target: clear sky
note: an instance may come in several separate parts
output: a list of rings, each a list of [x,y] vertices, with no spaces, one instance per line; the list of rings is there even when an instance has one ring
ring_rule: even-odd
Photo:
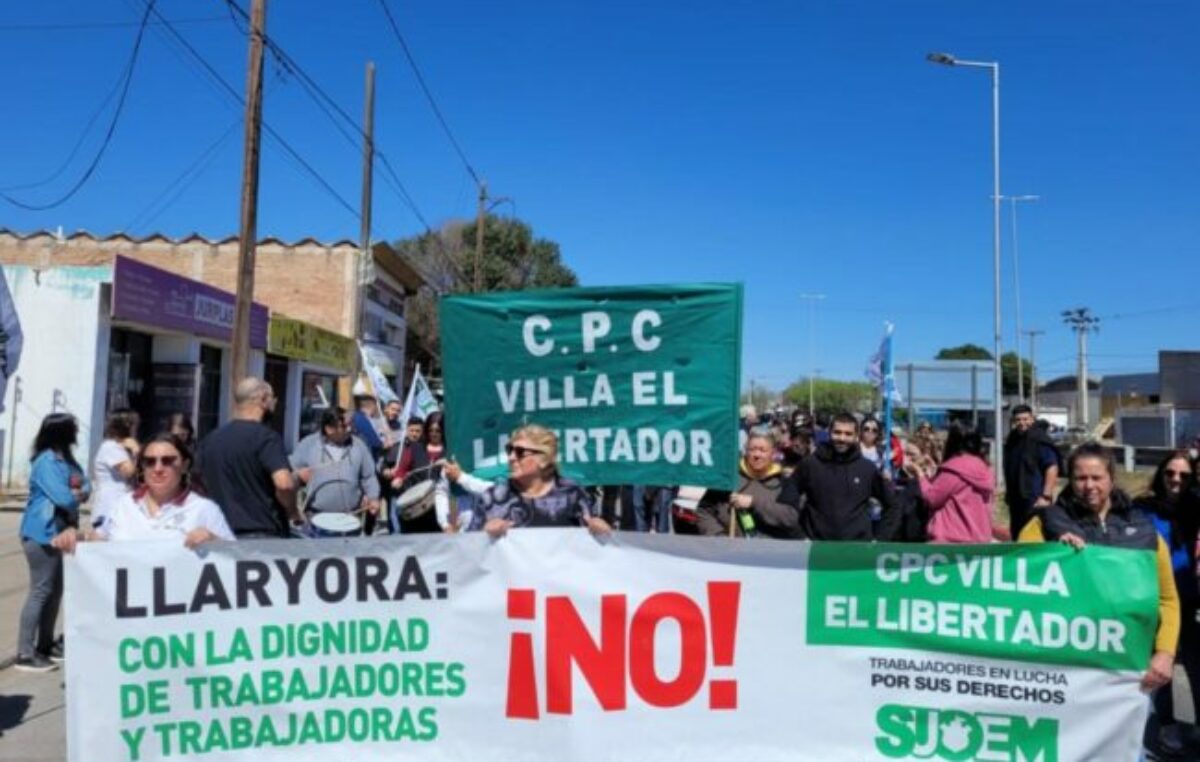
[[[929,359],[940,347],[968,342],[991,346],[991,116],[988,72],[935,66],[923,58],[932,49],[1002,64],[1002,193],[1041,195],[1019,211],[1023,325],[1047,330],[1037,349],[1043,378],[1074,371],[1074,338],[1057,316],[1064,307],[1088,306],[1105,320],[1092,343],[1095,373],[1153,371],[1158,348],[1197,348],[1200,213],[1200,4],[1193,2],[863,2],[692,0],[685,2],[389,2],[412,50],[470,162],[539,234],[556,240],[585,285],[737,280],[746,283],[744,378],[778,388],[816,366],[829,376],[858,379],[887,319],[895,322],[897,360]],[[0,202],[0,226],[25,231],[41,228],[222,237],[236,232],[241,155],[240,110],[160,26],[148,33],[121,122],[95,177],[71,201],[50,212],[26,212]],[[0,70],[4,71],[5,118],[0,121],[0,187],[37,181],[55,173],[117,80],[131,48],[144,0],[57,0],[6,5],[0,16]],[[378,63],[377,139],[430,224],[474,214],[473,184],[421,94],[376,0],[272,0],[267,31],[345,110],[360,118],[364,62]],[[361,156],[309,99],[296,77],[269,62],[265,118],[356,209]],[[263,155],[259,233],[281,237],[358,238],[358,221],[271,144]],[[241,93],[247,42],[220,0],[159,0],[161,12]],[[51,200],[70,187],[102,140],[111,102],[64,173],[44,186],[11,192],[30,202]],[[392,239],[420,232],[421,224],[385,183],[377,181],[375,236]],[[1005,211],[1005,348],[1014,340],[1010,228]],[[810,357],[804,292],[827,294],[816,319],[816,359]]]

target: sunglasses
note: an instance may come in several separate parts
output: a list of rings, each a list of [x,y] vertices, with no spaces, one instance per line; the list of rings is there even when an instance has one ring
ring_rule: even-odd
[[[510,457],[514,457],[519,460],[523,459],[532,454],[539,454],[544,455],[545,451],[508,444],[505,447],[506,454]]]
[[[1185,471],[1168,469],[1164,471],[1164,475],[1168,477],[1177,477],[1185,479],[1193,474],[1191,471]]]
[[[168,455],[159,457],[147,456],[142,458],[143,466],[149,468],[155,468],[160,465],[167,468],[174,467],[179,461],[179,456],[175,455]]]

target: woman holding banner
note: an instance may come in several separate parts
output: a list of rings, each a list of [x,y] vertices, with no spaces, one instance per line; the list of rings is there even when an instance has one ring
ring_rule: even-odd
[[[701,534],[712,536],[730,535],[737,533],[749,537],[761,535],[781,539],[795,539],[800,536],[799,513],[793,506],[777,502],[785,480],[782,467],[772,459],[777,445],[773,436],[765,432],[756,431],[749,434],[739,466],[739,487],[734,493],[708,490],[697,509],[697,524]]]
[[[1061,542],[1081,551],[1089,543],[1106,546],[1156,551],[1159,588],[1159,621],[1149,668],[1142,679],[1143,690],[1151,691],[1170,683],[1180,630],[1180,605],[1173,574],[1169,550],[1146,515],[1132,505],[1130,498],[1115,485],[1115,464],[1109,451],[1099,444],[1091,443],[1078,446],[1068,457],[1068,484],[1054,504],[1047,506],[1042,514],[1031,519],[1020,533],[1019,542]]]
[[[1188,674],[1193,718],[1200,709],[1200,625],[1197,620],[1200,597],[1195,575],[1197,530],[1200,510],[1195,492],[1197,481],[1194,463],[1187,451],[1173,451],[1161,460],[1155,471],[1149,491],[1137,498],[1134,504],[1151,519],[1170,552],[1172,566],[1181,606],[1181,635],[1176,656]],[[1177,722],[1172,690],[1162,689],[1154,697],[1155,715],[1147,734],[1147,746],[1164,756],[1177,758],[1189,751],[1184,726]]]
[[[71,554],[79,541],[86,539],[119,541],[168,540],[182,541],[186,547],[192,548],[209,541],[235,539],[221,510],[216,503],[189,490],[191,453],[178,437],[166,432],[155,437],[140,453],[135,476],[139,487],[116,503],[105,523],[84,538],[73,528],[68,528],[52,540],[53,547]]]
[[[584,526],[594,534],[607,534],[612,528],[595,514],[593,500],[581,486],[560,476],[557,463],[558,442],[555,433],[539,425],[526,425],[514,431],[506,448],[510,479],[493,486],[480,496],[476,521],[485,520],[481,528],[494,538],[502,537],[512,527],[557,527]]]

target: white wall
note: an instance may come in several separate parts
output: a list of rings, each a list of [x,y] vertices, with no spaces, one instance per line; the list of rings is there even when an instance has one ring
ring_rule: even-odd
[[[80,462],[89,462],[102,437],[103,396],[107,383],[108,324],[103,318],[102,282],[111,279],[111,267],[71,267],[36,269],[25,266],[5,266],[5,273],[26,339],[19,368],[7,387],[0,429],[3,433],[3,483],[19,490],[27,485],[29,468],[29,449],[43,417],[53,412],[70,412],[80,420],[80,437],[76,455]],[[19,382],[21,402],[13,403]]]

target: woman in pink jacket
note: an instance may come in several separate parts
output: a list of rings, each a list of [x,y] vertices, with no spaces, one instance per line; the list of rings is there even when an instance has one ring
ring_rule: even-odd
[[[927,527],[928,543],[988,543],[992,541],[992,523],[994,488],[993,472],[988,465],[982,436],[974,429],[956,424],[950,428],[944,451],[943,462],[931,479],[915,467],[910,473],[919,478],[922,495],[929,505],[930,515]]]

